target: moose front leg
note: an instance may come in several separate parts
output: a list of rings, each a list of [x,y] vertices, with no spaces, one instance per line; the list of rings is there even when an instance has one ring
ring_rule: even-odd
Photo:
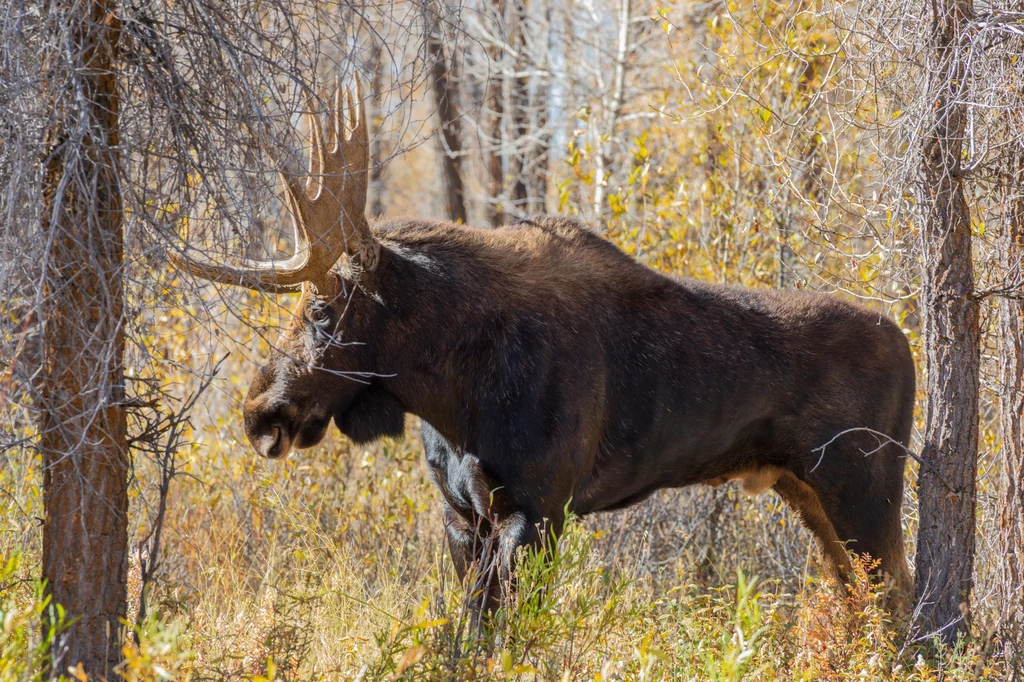
[[[497,545],[495,554],[496,568],[495,574],[498,581],[499,593],[495,597],[510,596],[515,586],[514,581],[515,562],[517,550],[521,547],[540,548],[543,535],[541,528],[543,520],[538,514],[531,514],[521,510],[517,510],[505,516],[497,523]]]
[[[461,514],[449,503],[445,501],[443,512],[444,526],[450,552],[456,573],[460,581],[465,581],[467,575],[475,562],[481,540],[474,525]]]
[[[423,441],[430,473],[444,500],[444,524],[453,563],[460,581],[466,586],[468,599],[475,613],[493,612],[514,586],[514,568],[516,552],[522,546],[539,547],[548,529],[560,531],[565,516],[562,508],[555,509],[553,515],[542,513],[533,502],[530,492],[542,487],[537,481],[523,481],[516,470],[489,473],[477,456],[454,446],[426,422],[423,426]]]
[[[517,590],[516,563],[518,549],[525,547],[531,551],[553,549],[564,524],[564,513],[561,509],[549,515],[544,515],[534,507],[525,505],[503,514],[495,523],[493,535],[497,541],[494,550],[492,574],[496,584],[489,585],[491,591],[487,593],[484,605],[485,611],[492,611],[503,602],[507,603]]]
[[[467,603],[471,611],[474,626],[480,625],[482,613],[492,611],[500,604],[501,574],[499,566],[504,563],[501,558],[501,543],[496,516],[489,519],[469,508],[458,508],[446,500],[443,511],[444,525],[450,553],[457,577],[465,590]]]
[[[466,589],[467,598],[474,624],[479,626],[484,614],[492,614],[515,589],[515,565],[517,549],[524,546],[535,548],[541,546],[546,521],[539,514],[517,509],[503,514],[491,512],[490,520],[474,513],[464,514],[446,502],[444,511],[445,529],[452,558],[456,573]]]

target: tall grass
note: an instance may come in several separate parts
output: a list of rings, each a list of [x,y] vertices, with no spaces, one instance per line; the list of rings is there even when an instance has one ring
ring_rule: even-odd
[[[651,512],[669,509],[692,524],[719,501],[722,528],[710,534],[685,531],[672,548],[674,533],[642,525],[633,511],[633,529],[617,528],[616,517],[569,521],[566,532],[549,551],[520,552],[517,592],[483,629],[472,628],[465,587],[456,580],[444,546],[438,499],[422,465],[414,423],[408,438],[357,450],[339,439],[281,462],[260,462],[232,435],[239,425],[226,421],[213,425],[220,437],[203,441],[174,490],[163,572],[150,593],[151,615],[126,646],[122,676],[129,680],[689,680],[1006,679],[1006,669],[988,657],[984,637],[930,660],[888,623],[879,588],[862,579],[846,597],[817,582],[813,562],[807,562],[805,533],[792,529],[793,519],[771,500],[751,501],[722,490],[667,494],[648,504]],[[0,681],[39,679],[45,640],[38,635],[41,609],[50,608],[31,581],[34,546],[22,544],[0,581],[0,610],[5,614]],[[759,581],[752,576],[761,547],[743,554],[742,544],[757,540],[756,531],[799,547],[776,550],[774,564],[792,563]],[[14,552],[10,537],[24,537],[15,515],[5,515],[4,553]],[[698,545],[722,536],[716,552]],[[133,598],[138,598],[138,566],[133,564]]]
[[[993,553],[989,543],[980,543],[976,638],[936,657],[927,656],[924,642],[904,641],[900,624],[888,624],[882,593],[864,579],[845,597],[818,581],[814,548],[798,520],[773,493],[750,499],[731,486],[660,492],[630,510],[573,521],[552,550],[521,554],[515,598],[481,631],[472,627],[464,586],[455,577],[444,541],[440,500],[423,463],[418,421],[410,417],[406,437],[357,448],[333,431],[321,445],[278,462],[259,459],[245,441],[239,407],[256,359],[268,353],[259,325],[240,325],[231,334],[203,335],[182,311],[171,309],[161,320],[164,363],[156,369],[160,383],[187,389],[188,372],[223,354],[223,338],[235,353],[193,414],[192,446],[179,454],[180,475],[172,483],[157,581],[147,589],[148,616],[126,640],[122,677],[129,680],[776,680],[1000,680],[1008,678],[1006,662],[993,659],[984,578]],[[0,681],[42,679],[50,635],[40,628],[50,606],[38,586],[41,473],[35,452],[27,446],[5,449],[0,459],[0,610],[4,637],[0,650]],[[155,463],[138,457],[132,489],[132,538],[144,538],[153,522]],[[141,587],[138,551],[132,553],[128,623],[134,623]],[[994,515],[983,487],[979,518],[982,531]],[[8,423],[19,425],[30,444],[31,425],[10,406]],[[237,300],[266,319],[279,309]],[[907,492],[907,538],[912,538],[914,504]],[[75,679],[62,662],[54,670]]]

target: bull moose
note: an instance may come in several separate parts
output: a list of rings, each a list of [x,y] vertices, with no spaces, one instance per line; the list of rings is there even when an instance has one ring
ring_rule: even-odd
[[[492,230],[414,218],[369,222],[365,216],[369,135],[357,79],[355,92],[339,87],[333,96],[326,141],[319,114],[310,112],[310,162],[305,184],[296,173],[280,173],[295,236],[295,254],[284,263],[252,262],[236,267],[175,257],[177,264],[199,278],[271,292],[301,291],[294,320],[253,381],[243,406],[247,438],[261,455],[274,459],[321,442],[331,421],[357,444],[404,433],[406,412],[422,418],[427,464],[443,498],[447,537],[457,573],[463,578],[481,555],[481,534],[491,534],[498,582],[510,578],[516,547],[541,544],[546,531],[559,532],[567,509],[578,515],[627,507],[663,488],[739,480],[751,495],[772,487],[798,514],[819,543],[827,570],[841,578],[852,570],[847,549],[876,558],[882,570],[906,586],[909,576],[900,524],[905,455],[912,424],[916,371],[902,330],[880,314],[832,297],[795,291],[752,290],[670,277],[640,264],[572,218],[540,217]]]

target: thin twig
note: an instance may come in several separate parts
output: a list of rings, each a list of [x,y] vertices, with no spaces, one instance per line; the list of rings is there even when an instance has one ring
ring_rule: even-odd
[[[810,471],[815,471],[823,461],[826,448],[844,435],[856,432],[865,432],[883,440],[876,449],[868,451],[860,450],[866,457],[876,453],[886,445],[894,445],[900,448],[909,456],[937,476],[950,491],[956,493],[958,492],[932,464],[902,443],[883,433],[867,427],[855,427],[839,432],[823,445],[813,449],[812,452],[821,452],[819,459]]]

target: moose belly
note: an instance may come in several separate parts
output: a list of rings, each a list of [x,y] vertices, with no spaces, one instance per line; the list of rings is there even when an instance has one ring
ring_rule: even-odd
[[[743,492],[750,496],[756,496],[774,485],[786,471],[771,464],[759,467],[755,467],[714,478],[701,482],[712,487],[716,487],[733,480],[739,481]]]
[[[700,484],[716,487],[732,481],[738,481],[744,493],[750,496],[759,495],[773,486],[785,472],[784,469],[771,465],[749,467],[703,479],[680,479],[666,476],[654,481],[646,481],[644,485],[632,487],[614,482],[617,477],[612,477],[605,474],[600,480],[594,479],[576,495],[573,509],[576,514],[583,515],[598,511],[611,511],[628,507],[641,502],[659,489],[683,487]]]
[[[592,472],[577,490],[573,498],[580,502],[573,507],[579,514],[624,508],[640,501],[662,488],[675,488],[698,484],[717,486],[733,480],[741,481],[742,489],[749,495],[756,495],[773,486],[784,472],[774,454],[779,450],[772,441],[774,427],[770,420],[759,418],[748,421],[743,427],[724,433],[710,429],[704,432],[699,429],[668,431],[670,437],[653,444],[640,444],[605,453],[598,457]]]

